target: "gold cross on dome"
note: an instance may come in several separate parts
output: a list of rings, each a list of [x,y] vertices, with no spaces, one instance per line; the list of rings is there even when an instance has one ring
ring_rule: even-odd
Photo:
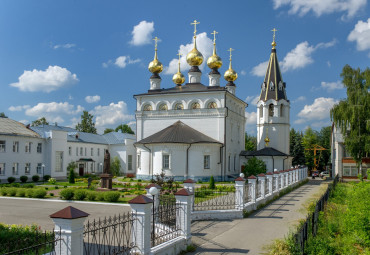
[[[215,45],[216,39],[216,34],[217,34],[219,33],[214,30],[211,34],[215,35],[214,36],[213,44],[214,43]]]
[[[194,35],[196,38],[196,32],[197,32],[196,28],[197,24],[199,24],[201,23],[196,21],[198,20],[194,20],[192,24],[191,22],[191,25],[194,25]]]
[[[232,59],[232,51],[235,50],[231,48],[228,50],[230,53],[230,62]]]
[[[271,30],[273,33],[273,42],[275,42],[275,35],[276,31],[279,31],[277,30],[276,29],[275,27],[273,30]]]
[[[180,59],[183,54],[180,53],[180,52],[176,55],[178,55],[179,63],[180,61]]]
[[[156,36],[153,40],[155,41],[155,50],[157,50],[157,43],[160,39],[157,37]]]

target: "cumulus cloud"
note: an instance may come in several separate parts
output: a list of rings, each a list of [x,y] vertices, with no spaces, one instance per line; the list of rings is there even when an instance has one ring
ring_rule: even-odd
[[[307,100],[306,99],[306,97],[304,96],[299,96],[298,98],[292,101],[292,103],[296,103],[299,102]]]
[[[133,64],[141,62],[141,59],[131,59],[131,57],[129,56],[120,56],[113,60],[108,60],[107,62],[103,63],[103,67],[106,68],[110,66],[108,65],[115,65],[115,66],[123,69],[124,68],[128,65],[131,64]]]
[[[131,33],[132,33],[132,39],[129,43],[135,46],[139,46],[152,43],[151,42],[152,37],[152,33],[154,32],[154,22],[148,22],[144,20],[145,21],[141,21],[138,25],[134,26],[134,27]]]
[[[112,102],[108,105],[104,106],[100,105],[95,107],[91,112],[95,117],[95,120],[96,126],[100,132],[105,128],[108,126],[115,126],[121,123],[133,120],[134,116],[129,114],[127,107],[127,105],[124,101],[120,101],[116,104]]]
[[[323,82],[325,81],[321,82],[321,88],[325,89],[329,92],[331,92],[335,90],[341,89],[345,88],[344,87],[341,81],[331,82]]]
[[[370,48],[370,17],[366,22],[359,20],[352,31],[349,34],[347,39],[352,42],[356,42],[356,46],[358,51],[362,51],[369,50]]]
[[[255,106],[256,106],[258,101],[259,101],[260,95],[255,95],[253,96],[247,96],[247,99],[246,97],[245,102],[249,103],[247,104],[251,104]]]
[[[49,121],[52,122],[60,122],[60,123],[64,122],[64,119],[59,115],[74,115],[82,112],[84,109],[83,107],[79,105],[75,107],[75,106],[70,104],[67,102],[52,102],[48,103],[39,103],[36,105],[32,107],[26,109],[25,114],[28,116],[32,116],[37,118],[44,117]]]
[[[68,43],[67,44],[63,44],[53,45],[52,48],[55,49],[59,49],[61,48],[68,49],[76,47],[76,44]]]
[[[202,71],[204,67],[208,58],[208,57],[212,55],[213,47],[213,43],[212,39],[208,37],[206,32],[204,32],[197,35],[197,48],[202,54],[204,58],[203,64],[199,67]],[[193,48],[193,40],[192,42],[185,45],[180,45],[178,52],[182,54],[181,59],[180,57],[181,69],[184,70],[188,70],[190,67],[186,61],[186,56]],[[178,64],[178,60],[179,59],[175,58],[170,61],[169,65],[164,68],[164,73],[167,74],[173,74],[177,72]]]
[[[244,76],[248,73],[244,70],[241,70],[240,74]]]
[[[318,17],[322,15],[337,12],[341,12],[347,14],[342,17],[352,17],[366,5],[367,0],[312,0],[308,1],[296,0],[273,0],[274,10],[286,5],[290,7],[288,14],[298,14],[299,16],[303,16],[312,11]]]
[[[302,124],[307,122],[316,121],[321,121],[329,118],[330,110],[334,105],[335,104],[339,102],[339,101],[332,98],[328,98],[320,97],[321,98],[316,98],[312,104],[310,105],[305,105],[304,107],[298,114],[299,119],[298,119],[293,123],[298,124]]]
[[[319,43],[315,46],[310,44],[306,41],[300,43],[293,49],[289,52],[287,54],[284,58],[279,64],[282,72],[284,72],[303,68],[310,64],[314,62],[312,55],[315,51],[319,49],[328,48],[334,46],[337,42],[336,38],[329,42],[323,42]],[[268,64],[268,61],[259,64],[252,69],[251,74],[261,77],[265,76]]]
[[[87,96],[85,97],[85,101],[88,103],[94,103],[100,101],[100,96],[98,95],[94,95],[96,96]]]
[[[48,93],[69,85],[77,83],[79,81],[76,74],[72,74],[68,69],[57,66],[50,66],[45,70],[39,70],[35,69],[31,71],[26,71],[18,78],[18,82],[10,84],[10,86],[15,87],[22,91],[28,91],[32,92],[39,91],[47,92]]]
[[[10,111],[14,111],[12,112],[16,111],[20,111],[30,108],[30,105],[25,105],[21,106],[11,106],[7,109]]]
[[[247,118],[246,123],[246,130],[248,134],[256,134],[257,115],[257,114],[254,110],[254,112],[245,112],[245,117]]]

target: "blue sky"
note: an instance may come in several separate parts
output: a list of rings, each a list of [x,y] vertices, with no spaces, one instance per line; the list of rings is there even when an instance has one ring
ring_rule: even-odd
[[[146,68],[153,58],[154,48],[152,38],[158,36],[161,40],[158,44],[158,55],[165,68],[161,75],[163,88],[173,87],[172,79],[178,51],[186,53],[191,47],[193,28],[190,24],[194,19],[198,20],[198,48],[207,58],[212,50],[212,31],[217,30],[217,53],[224,60],[220,72],[224,73],[228,66],[228,48],[233,47],[233,67],[240,75],[236,81],[238,97],[250,103],[245,112],[248,118],[246,131],[256,134],[255,98],[259,94],[265,68],[271,50],[272,28],[276,27],[277,52],[287,89],[287,95],[291,103],[291,126],[302,131],[308,126],[318,130],[323,126],[330,125],[329,110],[333,104],[346,96],[341,84],[340,73],[345,64],[363,69],[370,65],[370,10],[368,0],[331,0],[309,1],[286,0],[212,1],[98,1],[2,0],[0,4],[0,112],[5,112],[10,118],[26,123],[43,116],[50,122],[72,127],[79,121],[82,111],[86,110],[93,114],[99,131],[125,123],[134,124],[135,101],[132,95],[146,92],[149,88],[150,71]],[[204,65],[202,83],[208,85],[208,67]],[[185,75],[189,67],[182,58],[182,70]],[[223,87],[227,81],[221,81]]]

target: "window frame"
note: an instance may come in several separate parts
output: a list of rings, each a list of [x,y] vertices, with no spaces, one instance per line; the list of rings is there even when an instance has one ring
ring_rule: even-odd
[[[42,174],[42,163],[37,163],[36,169],[36,173],[38,174]]]
[[[0,140],[0,152],[1,152],[5,153],[6,151],[6,141],[4,140]]]
[[[25,175],[30,175],[31,171],[31,163],[27,162],[29,163],[25,163]]]
[[[42,153],[42,143],[37,143],[37,153]]]
[[[19,141],[13,141],[13,152],[15,153],[19,153]]]
[[[170,154],[162,154],[162,169],[167,170],[171,169],[170,168]]]
[[[208,155],[204,155],[203,160],[203,168],[208,170],[209,168],[210,170],[210,161],[211,163],[210,158],[211,160],[210,155],[206,154]]]
[[[1,176],[5,175],[6,165],[6,163],[0,163],[0,174]],[[2,168],[1,166],[2,164]]]
[[[141,154],[138,154],[137,157],[137,169],[140,169],[141,167]]]
[[[12,170],[12,175],[19,175],[19,163],[13,163]]]
[[[127,169],[128,171],[132,171],[133,169],[133,159],[132,155],[127,155]]]

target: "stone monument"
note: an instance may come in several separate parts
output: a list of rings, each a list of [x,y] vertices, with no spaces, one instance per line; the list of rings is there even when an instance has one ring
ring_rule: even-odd
[[[100,175],[101,181],[101,188],[104,189],[112,189],[112,177],[110,169],[110,154],[108,150],[105,151],[104,159],[103,174]]]

